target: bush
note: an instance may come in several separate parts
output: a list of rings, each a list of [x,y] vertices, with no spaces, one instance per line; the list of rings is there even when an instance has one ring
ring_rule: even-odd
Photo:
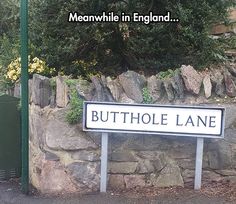
[[[30,55],[29,58],[29,66],[28,70],[31,77],[34,73],[36,73],[44,75],[54,75],[52,74],[56,71],[52,68],[49,68],[46,64],[46,62],[36,57],[31,60]],[[6,79],[12,81],[10,82],[15,82],[20,78],[21,70],[21,58],[17,58],[17,59],[11,62],[8,66],[8,67],[6,75]]]
[[[70,98],[70,110],[67,112],[66,117],[66,121],[70,124],[74,124],[78,123],[81,119],[83,115],[83,100],[80,98],[79,97],[76,89],[74,89],[71,91]]]
[[[50,67],[55,67],[56,71],[69,75],[77,76],[81,74],[86,76],[91,70],[104,72],[108,74],[112,73],[116,74],[127,69],[163,71],[170,69],[174,69],[182,64],[190,64],[196,66],[202,66],[214,62],[220,61],[225,59],[224,52],[224,47],[221,40],[214,40],[209,37],[209,32],[212,26],[216,23],[223,22],[227,23],[227,9],[236,4],[235,0],[187,0],[155,0],[115,0],[117,1],[109,0],[104,1],[90,0],[79,1],[73,0],[69,1],[59,0],[57,2],[44,0],[29,1],[30,7],[29,27],[30,42],[31,48],[30,53],[34,56],[38,56],[48,62]],[[67,23],[68,11],[77,11],[82,14],[100,14],[104,11],[108,12],[132,14],[134,11],[142,14],[146,14],[152,11],[157,14],[164,14],[169,10],[172,17],[177,17],[181,20],[177,23],[154,23],[147,25],[132,22],[120,23]],[[0,41],[6,35],[16,48],[19,44],[18,36],[19,30],[19,2],[15,0],[3,0],[0,4],[1,13],[0,16]],[[4,61],[9,61],[9,57],[1,52],[9,51],[6,44],[1,46],[0,56],[0,65]],[[83,70],[81,64],[75,63],[82,61],[88,64],[94,61],[97,62],[87,70]],[[15,59],[14,55],[10,60]]]
[[[97,63],[96,60],[92,60],[91,62],[86,62],[83,60],[79,60],[72,62],[72,66],[71,66],[73,70],[70,70],[70,74],[72,77],[73,78],[77,78],[81,77],[85,79],[90,79],[90,76],[98,75],[100,73],[93,68],[95,67]]]
[[[147,87],[145,87],[142,89],[143,103],[146,104],[152,104],[153,103],[153,99]]]
[[[129,69],[153,69],[158,71],[176,68],[182,64],[203,65],[223,59],[224,51],[218,42],[209,37],[209,31],[212,25],[219,22],[227,22],[227,11],[229,7],[235,4],[234,0],[191,0],[187,1],[183,0],[170,0],[166,1],[162,0],[155,1],[149,0],[107,1],[87,0],[78,2],[74,0],[66,2],[61,0],[55,4],[53,1],[41,1],[37,0],[32,2],[31,9],[32,20],[31,25],[31,37],[35,45],[40,48],[37,54],[40,55],[58,69],[62,66],[64,73],[73,74],[76,70],[72,63],[79,60],[90,62],[95,59],[98,63],[93,68],[97,71],[105,72],[115,68],[117,72]],[[69,11],[77,11],[83,14],[100,14],[104,11],[109,12],[113,11],[118,14],[122,11],[130,14],[135,11],[145,15],[150,11],[163,14],[170,10],[172,17],[177,17],[181,20],[177,23],[153,23],[149,25],[145,25],[142,23],[79,23],[75,24],[66,22]]]

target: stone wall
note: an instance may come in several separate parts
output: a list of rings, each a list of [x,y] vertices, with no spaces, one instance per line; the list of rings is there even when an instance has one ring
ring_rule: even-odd
[[[152,99],[152,103],[161,104],[183,104],[220,105],[226,107],[225,139],[205,139],[203,169],[203,182],[236,182],[236,107],[235,103],[236,91],[235,81],[236,73],[236,66],[232,64],[226,67],[212,70],[210,69],[198,72],[190,66],[183,66],[177,71],[162,79],[161,75],[146,77],[132,71],[127,71],[116,78],[106,77],[92,77],[90,82],[83,80],[76,80],[76,87],[78,96],[86,100],[107,101],[113,101],[127,103],[143,103],[147,101],[143,88],[147,90]],[[36,74],[30,82],[30,174],[31,182],[41,193],[72,193],[76,192],[83,193],[99,190],[100,154],[100,133],[83,132],[81,123],[69,125],[64,118],[69,107],[70,97],[70,89],[66,82],[66,77],[59,76],[53,79],[56,83],[56,88],[49,79]],[[192,185],[194,177],[196,138],[175,137],[135,134],[117,134],[109,134],[109,162],[108,166],[109,178],[108,188],[120,189],[151,186],[162,187]]]

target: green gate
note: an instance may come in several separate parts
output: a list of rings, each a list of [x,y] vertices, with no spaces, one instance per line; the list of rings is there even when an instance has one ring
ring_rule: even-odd
[[[21,147],[20,126],[20,118],[19,103],[19,99],[11,96],[6,95],[2,95],[0,98],[0,180],[3,180],[16,177],[20,177],[21,173]]]

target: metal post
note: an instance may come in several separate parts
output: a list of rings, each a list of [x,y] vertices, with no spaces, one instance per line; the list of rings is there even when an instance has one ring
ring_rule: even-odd
[[[101,173],[100,188],[100,192],[106,192],[107,184],[107,166],[108,150],[108,133],[102,133],[102,137],[101,154]]]
[[[23,193],[27,194],[29,190],[29,163],[28,165],[29,159],[29,149],[28,145],[29,133],[28,127],[29,129],[29,123],[28,96],[28,0],[21,0],[20,17],[20,24],[21,46],[21,107],[21,124],[22,150],[22,176],[21,174],[22,189]]]
[[[203,153],[204,139],[202,138],[197,138],[196,156],[195,171],[195,178],[194,189],[196,190],[200,190],[201,188],[202,171],[202,167]]]

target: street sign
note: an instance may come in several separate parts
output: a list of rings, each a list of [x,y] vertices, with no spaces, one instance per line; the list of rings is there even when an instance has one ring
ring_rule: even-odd
[[[224,108],[216,107],[192,106],[173,106],[155,105],[133,104],[105,103],[93,102],[84,102],[84,131],[109,132],[138,133],[181,136],[204,137],[215,138],[219,138],[223,137]]]
[[[102,132],[101,163],[101,173],[100,192],[106,192],[107,180],[107,165],[108,143],[108,133],[114,132],[125,133],[152,134],[167,136],[183,136],[196,137],[197,141],[195,167],[195,178],[194,189],[197,190],[201,188],[202,166],[204,138],[224,138],[224,124],[225,110],[223,107],[189,106],[162,105],[130,104],[99,102],[84,102],[83,113],[83,131],[89,131]]]

